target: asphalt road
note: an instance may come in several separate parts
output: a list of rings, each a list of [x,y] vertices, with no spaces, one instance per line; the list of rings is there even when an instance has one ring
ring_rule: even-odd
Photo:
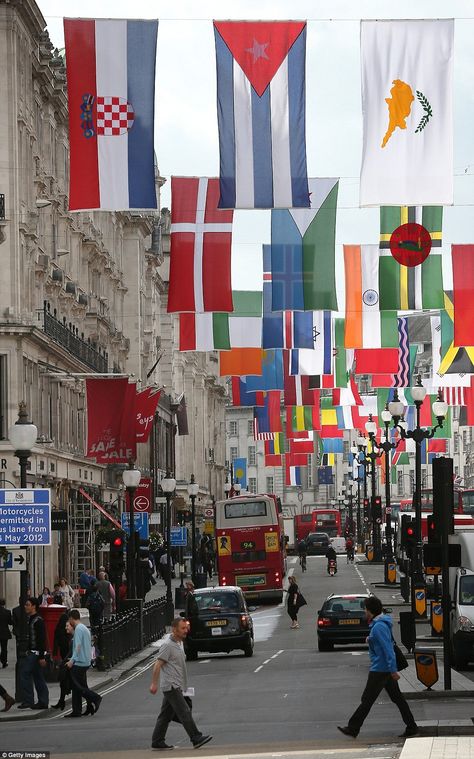
[[[347,566],[344,557],[339,561],[339,572],[334,578],[326,575],[324,558],[308,557],[308,571],[302,576],[296,559],[290,559],[290,565],[309,604],[300,611],[300,630],[290,630],[290,620],[283,605],[259,607],[253,614],[256,636],[255,656],[246,659],[239,651],[234,654],[200,655],[199,660],[188,664],[188,682],[195,688],[194,717],[201,730],[215,737],[204,753],[250,753],[264,751],[291,753],[301,751],[324,750],[355,749],[343,755],[356,757],[375,756],[386,759],[397,756],[402,744],[396,737],[404,728],[397,710],[384,695],[375,705],[356,744],[340,734],[336,725],[344,724],[358,703],[368,669],[367,646],[338,647],[333,652],[321,653],[317,651],[315,619],[321,603],[330,592],[365,592],[364,579],[368,583],[376,579],[375,568]],[[54,756],[65,753],[137,752],[137,756],[150,747],[151,735],[161,698],[148,692],[152,662],[148,662],[105,691],[101,709],[96,716],[73,720],[65,719],[60,715],[31,722],[1,724],[0,755],[2,751],[49,750]],[[189,754],[190,743],[180,725],[171,724],[167,741]],[[431,709],[429,702],[419,701],[412,705],[417,719],[430,719]],[[455,718],[456,703],[446,705],[446,718]]]

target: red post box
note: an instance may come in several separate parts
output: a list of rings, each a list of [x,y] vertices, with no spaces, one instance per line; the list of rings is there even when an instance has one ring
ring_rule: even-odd
[[[47,606],[39,606],[39,612],[45,623],[46,632],[47,650],[52,654],[53,650],[55,629],[58,622],[63,613],[67,611],[66,606],[57,604],[51,604]]]

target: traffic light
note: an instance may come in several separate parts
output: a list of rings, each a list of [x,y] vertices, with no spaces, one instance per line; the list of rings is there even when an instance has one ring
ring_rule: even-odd
[[[376,522],[380,524],[382,521],[382,502],[380,496],[374,496],[372,500],[373,500],[372,507],[373,511],[372,513],[374,518]]]
[[[441,536],[439,528],[439,522],[434,514],[429,514],[427,517],[427,531],[428,543],[437,544],[441,544]]]
[[[109,547],[109,564],[110,574],[114,576],[121,575],[124,568],[124,547],[125,543],[124,538],[124,534],[118,530],[114,530],[111,536]]]
[[[401,536],[401,544],[405,549],[409,550],[415,547],[416,543],[416,538],[415,521],[406,515],[402,515]]]
[[[364,522],[369,522],[370,518],[370,503],[369,498],[364,498],[363,500],[363,504]]]

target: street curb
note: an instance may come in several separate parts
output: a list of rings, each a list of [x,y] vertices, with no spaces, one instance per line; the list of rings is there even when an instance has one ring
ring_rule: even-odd
[[[448,691],[442,690],[433,690],[413,691],[415,692],[401,690],[404,696],[408,700],[414,700],[425,699],[436,700],[458,698],[474,698],[474,690],[452,690]],[[474,733],[474,723],[473,725],[473,735]]]

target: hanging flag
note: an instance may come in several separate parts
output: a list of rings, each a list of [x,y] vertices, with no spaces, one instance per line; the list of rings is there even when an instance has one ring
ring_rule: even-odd
[[[285,484],[287,487],[296,486],[301,486],[302,482],[301,475],[301,466],[291,466],[285,455]]]
[[[280,455],[285,453],[285,441],[284,434],[281,432],[277,433],[274,433],[271,440],[265,440],[264,445],[264,450],[266,455]]]
[[[443,210],[442,206],[381,206],[380,211],[380,248],[390,250],[390,243],[393,233],[400,227],[410,224],[415,224],[423,226],[429,233],[431,241],[431,248],[442,247],[442,228]]]
[[[290,433],[302,431],[319,430],[320,426],[319,408],[316,406],[293,406],[291,407],[286,407],[286,420],[287,436],[290,437]]]
[[[314,453],[314,435],[311,430],[308,434],[308,439],[291,439],[289,442],[289,447],[290,453],[297,454],[304,454],[309,455]]]
[[[231,388],[232,386],[232,406],[264,406],[264,392],[247,392],[247,382],[245,377],[232,377]]]
[[[168,312],[233,312],[231,280],[231,251],[233,212],[219,210],[217,206],[219,193],[218,178],[171,177],[171,237]]]
[[[233,468],[234,478],[238,481],[241,486],[242,490],[247,490],[247,458],[236,458],[233,462]]]
[[[337,317],[334,321],[334,343],[333,352],[334,374],[334,383],[335,387],[346,387],[349,374],[352,368],[354,357],[354,353],[353,349],[346,349],[344,344],[345,328],[345,320]]]
[[[127,463],[131,458],[136,459],[136,415],[135,406],[136,386],[128,383],[127,378],[107,379],[86,378],[87,415],[87,458],[93,458],[100,463]]]
[[[328,454],[342,454],[344,451],[344,441],[341,436],[341,438],[326,438],[322,439],[322,447],[323,453]]]
[[[284,406],[291,406],[317,405],[319,400],[319,392],[309,388],[309,376],[291,375],[289,366],[290,358],[289,352],[285,350],[284,361]]]
[[[454,21],[447,20],[397,20],[361,22],[362,101],[363,122],[363,153],[360,186],[360,206],[395,205],[453,205],[453,154],[452,77]]]
[[[261,357],[262,367],[261,376],[253,376],[247,378],[247,387],[249,391],[268,390],[284,390],[283,350],[264,350]]]
[[[262,347],[266,349],[281,348],[292,349],[314,349],[317,329],[315,322],[319,322],[316,312],[283,311],[285,312],[263,312]]]
[[[251,291],[234,291],[232,295],[233,299],[234,309],[233,313],[179,313],[179,334],[180,338],[179,351],[198,351],[227,350],[231,348],[260,348],[262,344],[262,293]]]
[[[156,46],[158,27],[158,20],[78,19],[65,18],[64,23],[69,122],[70,170],[69,210],[103,210],[157,209],[154,154],[154,101]]]
[[[396,311],[380,311],[379,300],[379,251],[376,245],[344,245],[346,297],[345,348],[398,348],[398,334],[396,316]]]
[[[293,467],[302,466],[308,466],[308,454],[300,453],[296,453],[290,452],[285,455],[287,466]]]
[[[220,159],[220,208],[274,208],[309,207],[309,194],[307,174],[305,134],[305,70],[306,22],[288,21],[214,21],[217,70],[217,92]]]
[[[453,302],[454,306],[454,347],[460,347],[472,346],[474,342],[474,245],[452,245],[453,288],[454,294]]]
[[[333,368],[333,325],[330,311],[321,312],[313,312],[313,338],[314,346],[313,350],[309,349],[291,350],[291,363],[290,374],[302,374],[313,375],[324,374],[328,375],[332,374]]]
[[[335,239],[338,179],[333,178],[309,179],[311,207],[307,209],[272,210],[271,223],[271,261],[272,307],[273,311],[298,310],[306,310],[310,311],[338,309],[336,288],[335,265]]]
[[[354,376],[350,374],[346,387],[336,388],[332,388],[332,402],[333,406],[343,406],[362,405],[362,401],[359,392]]]
[[[220,369],[220,376],[234,375],[237,376],[243,376],[247,375],[247,383],[255,375],[262,375],[262,350],[259,348],[232,348],[230,351],[221,351],[219,355]],[[262,388],[249,388],[249,390],[260,389]]]
[[[440,316],[431,316],[431,332],[433,349],[432,372],[436,381],[448,384],[449,374],[456,378],[449,384],[458,385],[469,384],[465,376],[474,372],[474,346],[454,347],[454,306],[452,293],[446,291],[444,309],[440,310]]]
[[[450,407],[455,406],[465,406],[465,387],[446,387],[442,389],[443,397],[446,402]]]
[[[318,485],[333,485],[333,477],[332,466],[326,465],[327,466],[322,466],[318,468]]]
[[[179,436],[183,436],[189,434],[186,402],[184,392],[179,397],[177,401],[176,416],[177,427]]]
[[[156,388],[147,388],[136,395],[136,441],[142,443],[146,443],[152,430],[155,413],[161,394],[161,390],[156,390]]]
[[[263,439],[259,436],[263,433],[276,433],[282,431],[281,417],[280,413],[281,399],[280,391],[270,391],[265,394],[264,407],[254,407],[255,439]]]

